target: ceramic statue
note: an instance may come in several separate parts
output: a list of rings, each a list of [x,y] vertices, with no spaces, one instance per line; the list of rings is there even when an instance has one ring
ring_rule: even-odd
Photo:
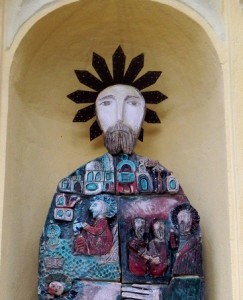
[[[160,121],[155,111],[146,108],[146,103],[157,104],[166,99],[165,95],[158,91],[141,91],[156,82],[161,72],[151,71],[136,79],[143,66],[143,54],[133,58],[125,73],[125,55],[119,46],[113,56],[113,77],[111,74],[104,59],[97,54],[93,54],[93,65],[100,79],[86,71],[75,71],[79,81],[95,91],[78,90],[67,96],[77,103],[93,103],[79,110],[73,121],[85,122],[96,115],[97,119],[90,128],[90,140],[94,139],[103,132],[105,146],[109,152],[80,167],[60,181],[52,201],[40,241],[38,300],[56,299],[69,300],[103,300],[133,299],[170,300],[204,300],[204,279],[202,267],[202,247],[199,215],[191,205],[178,181],[171,172],[157,161],[135,154],[134,150],[137,140],[143,140],[142,122],[159,123]]]

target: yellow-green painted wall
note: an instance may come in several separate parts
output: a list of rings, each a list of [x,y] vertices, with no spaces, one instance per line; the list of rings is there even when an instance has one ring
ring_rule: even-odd
[[[242,300],[242,253],[243,246],[242,229],[242,170],[243,126],[241,114],[243,107],[242,73],[243,55],[243,12],[238,1],[214,1],[215,7],[221,7],[221,14],[216,10],[214,23],[200,6],[198,11],[180,1],[110,0],[56,1],[49,5],[44,5],[38,10],[33,9],[20,27],[14,24],[15,32],[12,43],[7,42],[11,31],[7,26],[14,20],[8,18],[11,5],[19,5],[19,17],[29,2],[12,0],[6,3],[2,18],[6,17],[2,40],[3,51],[2,56],[0,158],[1,272],[0,276],[1,288],[0,299],[29,300],[37,299],[37,268],[39,239],[49,206],[58,181],[80,165],[106,152],[101,138],[89,143],[88,131],[91,124],[72,123],[72,119],[79,107],[67,99],[66,95],[81,87],[74,74],[73,69],[83,69],[92,71],[91,60],[93,50],[105,57],[111,67],[111,56],[119,44],[123,47],[128,61],[141,52],[145,52],[145,66],[143,72],[150,70],[163,70],[162,76],[153,88],[163,91],[170,98],[155,108],[162,121],[161,125],[145,125],[144,144],[139,142],[135,152],[158,160],[168,168],[172,170],[181,183],[192,204],[200,212],[203,235],[204,255],[208,300]],[[217,30],[217,18],[221,31]]]

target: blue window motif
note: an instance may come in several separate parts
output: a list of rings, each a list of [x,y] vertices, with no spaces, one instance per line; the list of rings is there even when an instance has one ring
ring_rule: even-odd
[[[64,189],[65,190],[70,189],[70,181],[68,179],[64,179],[62,182],[62,189]]]
[[[176,189],[176,182],[173,178],[172,181],[171,179],[169,183],[170,189],[174,189],[172,190]]]
[[[168,192],[173,193],[177,193],[179,190],[179,183],[176,178],[172,175],[171,175],[167,177],[167,188]]]
[[[142,178],[140,182],[141,186],[141,190],[146,191],[148,190],[148,183],[146,179],[144,178]]]
[[[59,206],[63,206],[65,202],[64,196],[59,196],[57,199],[56,205]]]
[[[118,181],[121,183],[133,183],[135,181],[135,177],[133,173],[127,172],[120,172],[122,173],[118,174]]]
[[[92,171],[90,171],[87,176],[87,181],[91,182],[92,181],[94,180],[94,175]]]
[[[62,210],[58,210],[57,212],[57,216],[61,218],[62,216],[63,218],[63,211]]]
[[[71,211],[69,210],[66,211],[66,216],[69,217],[71,216]]]
[[[100,172],[97,172],[96,176],[95,174],[95,181],[101,181],[101,176]]]
[[[86,185],[86,189],[89,191],[94,191],[98,189],[98,185],[95,183],[90,183]]]

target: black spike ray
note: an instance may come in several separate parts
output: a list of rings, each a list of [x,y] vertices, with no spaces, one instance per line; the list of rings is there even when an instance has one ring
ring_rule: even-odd
[[[149,71],[146,73],[135,81],[135,82],[132,83],[133,86],[139,90],[141,90],[155,83],[160,76],[162,72],[160,71]]]
[[[159,118],[156,112],[152,110],[151,110],[148,108],[146,108],[146,112],[144,121],[145,120],[148,123],[161,123]]]
[[[142,94],[144,98],[146,103],[151,104],[157,104],[167,99],[168,97],[159,91],[145,91],[147,92],[142,92]]]
[[[74,92],[66,96],[73,101],[78,104],[81,103],[94,103],[98,95],[98,92],[87,91],[83,90],[78,90]]]
[[[96,113],[95,108],[95,104],[92,104],[78,111],[73,120],[73,122],[85,122],[89,120],[94,117]]]
[[[112,58],[113,62],[113,84],[118,84],[123,82],[123,78],[124,74],[126,57],[121,47],[119,46],[114,53]]]
[[[106,63],[105,59],[99,55],[94,52],[93,55],[93,57],[92,64],[97,73],[106,86],[108,86],[112,85],[113,80],[110,72]]]
[[[138,137],[138,141],[139,139],[142,143],[143,141],[144,130],[145,129],[141,128],[140,133]]]
[[[91,141],[96,138],[102,134],[102,131],[97,121],[97,120],[91,125],[90,130],[90,141]]]
[[[98,79],[88,71],[76,70],[75,71],[77,77],[80,82],[81,83],[99,92],[106,88],[107,87],[103,82]]]
[[[135,79],[141,70],[144,66],[144,55],[143,53],[137,56],[138,57],[133,58],[129,65],[127,70],[124,76],[124,78],[123,83],[126,84],[132,84],[132,83]]]

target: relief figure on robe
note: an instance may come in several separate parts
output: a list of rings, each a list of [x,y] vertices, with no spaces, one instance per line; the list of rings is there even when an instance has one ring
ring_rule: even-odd
[[[163,220],[159,219],[155,219],[152,223],[152,230],[154,237],[149,243],[149,250],[147,254],[152,258],[149,261],[149,272],[151,276],[158,277],[162,276],[165,272],[168,265],[167,249],[165,241],[164,232],[164,224]]]
[[[148,244],[144,237],[145,231],[145,220],[139,217],[134,219],[133,227],[134,231],[134,238],[130,241],[128,245],[129,253],[129,268],[130,272],[138,276],[145,275],[147,272],[147,259],[148,261],[147,252],[147,246]]]
[[[191,205],[187,204],[182,204],[174,209],[172,213],[172,217],[175,225],[178,229],[180,234],[178,251],[176,255],[176,259],[173,268],[173,275],[203,275],[202,266],[202,252],[201,235],[198,230],[199,216],[197,212]]]
[[[112,233],[109,227],[107,217],[113,217],[116,213],[116,207],[114,203],[108,203],[104,200],[96,196],[89,209],[92,214],[93,219],[93,223],[89,224],[84,222],[74,222],[74,229],[76,233],[78,229],[82,232],[74,239],[74,249],[75,253],[79,254],[88,255],[102,255],[106,254],[111,250],[112,246]]]

